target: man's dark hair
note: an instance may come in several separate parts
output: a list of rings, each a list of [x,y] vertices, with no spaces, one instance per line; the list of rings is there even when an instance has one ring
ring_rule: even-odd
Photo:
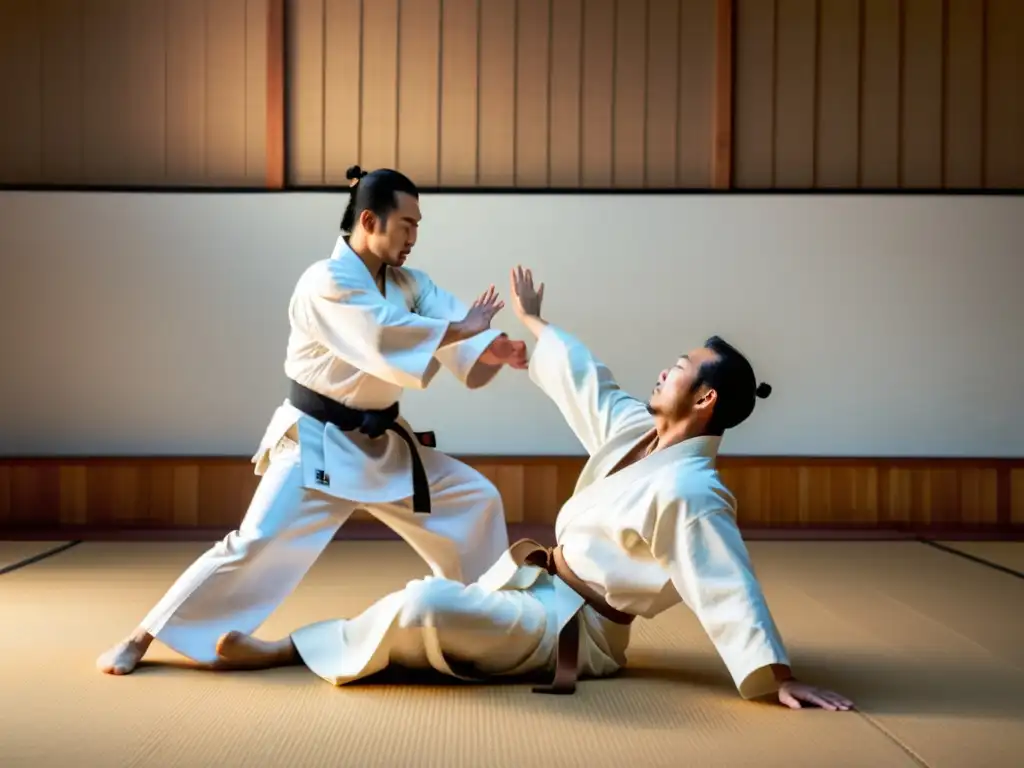
[[[351,234],[363,210],[369,210],[381,220],[382,226],[386,227],[388,215],[397,207],[397,193],[406,193],[416,198],[420,197],[417,187],[409,178],[397,171],[389,169],[380,169],[367,173],[357,165],[348,168],[346,178],[352,182],[350,198],[342,218],[340,228],[345,234]]]
[[[712,336],[703,345],[717,354],[717,359],[703,363],[698,372],[695,388],[703,384],[716,391],[717,397],[707,428],[707,434],[721,436],[725,430],[738,426],[749,417],[754,409],[756,398],[766,398],[771,394],[772,387],[765,383],[758,384],[751,364],[737,349],[718,336]]]

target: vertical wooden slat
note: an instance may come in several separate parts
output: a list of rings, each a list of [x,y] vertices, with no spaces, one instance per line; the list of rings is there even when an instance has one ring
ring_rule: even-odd
[[[741,188],[768,188],[774,185],[775,105],[775,0],[737,0],[735,44],[734,184]]]
[[[184,184],[201,182],[205,176],[206,136],[206,76],[207,72],[206,49],[206,9],[204,0],[175,0],[166,4],[166,50],[167,54],[166,85],[167,114],[166,137],[166,178],[169,183]]]
[[[904,0],[904,58],[902,74],[902,131],[900,152],[902,187],[938,188],[942,186],[943,78],[943,0]]]
[[[446,186],[471,186],[477,183],[478,64],[479,40],[477,0],[444,0],[442,7],[440,142],[440,184]]]
[[[286,182],[286,160],[285,47],[286,41],[285,0],[249,0],[247,7],[246,82],[247,103],[246,114],[246,177],[252,181],[260,180],[269,189],[282,189]]]
[[[733,63],[734,59],[733,42],[733,16],[734,4],[733,0],[716,0],[715,27],[715,85],[713,95],[713,116],[714,122],[712,131],[711,186],[716,189],[726,189],[731,186],[732,172],[732,145]]]
[[[246,159],[245,90],[246,75],[245,30],[246,0],[218,0],[207,4],[206,36],[207,40],[206,117],[206,175],[217,183],[244,184]]]
[[[288,0],[287,48],[286,53],[289,83],[287,90],[287,105],[289,117],[288,146],[288,164],[289,182],[298,185],[320,185],[324,179],[324,47],[323,43],[325,0]],[[346,37],[358,35],[358,27],[346,26],[345,31]]]
[[[478,183],[482,186],[512,186],[515,180],[516,34],[516,0],[484,0],[480,6],[478,165]]]
[[[47,0],[38,4],[42,16],[42,179],[46,183],[73,183],[81,179],[82,167],[82,127],[84,103],[82,97],[82,30],[83,0]],[[158,157],[162,168],[164,152],[160,146]]]
[[[400,85],[397,77],[398,55],[398,0],[374,0],[363,4],[362,62],[362,113],[360,162],[366,170],[386,167],[394,168],[399,128],[397,121],[398,89]]]
[[[820,4],[819,70],[816,149],[817,186],[855,188],[858,182],[858,159],[860,55],[860,0],[830,0]]]
[[[518,11],[516,27],[515,152],[515,185],[522,187],[542,187],[548,185],[549,76],[551,61],[551,0],[518,0]]]
[[[613,162],[612,187],[642,188],[645,182],[647,79],[647,26],[648,0],[619,0],[616,4],[614,60]]]
[[[397,168],[411,177],[418,185],[431,187],[438,186],[439,172],[438,141],[439,117],[441,20],[441,0],[402,0],[400,8],[399,55],[399,138]]]
[[[677,155],[677,186],[691,188],[706,188],[710,186],[714,120],[715,48],[716,0],[689,0],[681,5],[679,46],[680,50],[679,62],[680,68],[679,81]]]
[[[581,142],[582,126],[583,0],[551,0],[551,54],[549,78],[550,85],[549,176],[551,186],[572,188],[579,185],[582,177],[582,147]]]
[[[353,165],[363,163],[361,156],[361,128],[363,115],[361,93],[363,37],[362,1],[358,0],[325,0],[323,26],[321,33],[323,62],[322,99],[323,103],[323,178],[326,185],[347,186],[346,170]]]
[[[987,0],[987,75],[985,152],[986,156],[985,181],[988,187],[1021,189],[1024,185],[1024,84],[1024,5],[1018,0]]]
[[[674,187],[676,182],[677,135],[679,83],[679,54],[680,0],[648,0],[648,47],[646,89],[645,178],[647,187]]]
[[[775,162],[775,185],[779,187],[804,188],[813,187],[815,180],[815,147],[817,11],[816,0],[778,0],[776,107]]]
[[[982,182],[983,68],[984,55],[983,4],[980,0],[947,0],[948,14],[945,27],[947,37],[945,65],[946,69],[943,119],[945,126],[944,159],[944,182],[947,187],[980,187]]]
[[[900,3],[895,0],[862,0],[864,4],[861,137],[860,156],[861,187],[886,188],[896,187],[899,182],[901,92]]]
[[[128,40],[127,36],[128,0],[97,0],[91,2],[83,17],[82,90],[80,95],[85,105],[83,120],[83,182],[88,183],[109,184],[121,181],[122,153],[128,142],[127,120],[111,118],[129,107],[126,96],[126,71],[130,64],[127,58]]]
[[[0,128],[0,181],[12,183],[39,183],[43,177],[42,143],[43,120],[43,10],[37,2],[13,2],[0,3],[0,102],[3,106],[3,116]]]
[[[613,132],[615,47],[615,0],[586,0],[583,6],[583,48],[581,114],[581,187],[610,187],[612,182],[614,136]]]
[[[126,59],[130,66],[120,75],[127,79],[125,93],[127,100],[119,116],[108,115],[107,119],[124,121],[127,139],[121,151],[117,180],[122,183],[154,184],[162,182],[165,175],[166,113],[166,61],[165,38],[166,10],[163,0],[155,2],[133,2],[126,5]]]

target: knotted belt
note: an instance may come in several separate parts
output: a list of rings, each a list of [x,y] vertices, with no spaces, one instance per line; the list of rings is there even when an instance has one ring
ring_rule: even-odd
[[[511,545],[509,552],[514,562],[519,565],[532,565],[542,568],[548,573],[561,579],[591,607],[603,617],[616,624],[630,625],[636,617],[611,607],[604,598],[581,579],[570,569],[564,558],[561,546],[546,547],[531,539],[522,539]],[[578,610],[562,628],[557,637],[554,678],[551,683],[534,687],[532,692],[563,695],[574,694],[577,677],[581,617]]]
[[[364,410],[352,408],[322,395],[290,379],[290,386],[288,398],[292,405],[307,415],[323,423],[329,423],[344,431],[358,431],[372,438],[380,437],[388,430],[395,432],[409,447],[412,461],[413,511],[427,514],[431,513],[431,501],[427,476],[412,435],[398,422],[399,406],[397,402],[388,408],[380,410]],[[416,439],[420,444],[433,447],[433,433],[415,433]]]

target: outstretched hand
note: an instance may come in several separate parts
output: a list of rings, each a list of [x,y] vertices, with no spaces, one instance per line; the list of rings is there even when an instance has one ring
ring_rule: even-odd
[[[532,270],[518,266],[511,270],[510,280],[513,311],[521,321],[526,317],[539,317],[544,293],[544,283],[540,284],[539,288],[534,289]]]
[[[488,290],[475,300],[463,321],[462,324],[470,336],[475,335],[489,329],[492,319],[504,306],[504,302],[499,299],[494,287],[492,284]]]
[[[779,685],[778,698],[780,703],[792,709],[803,709],[805,704],[810,704],[829,711],[846,711],[854,708],[853,702],[834,692],[818,688],[793,680],[789,680]]]

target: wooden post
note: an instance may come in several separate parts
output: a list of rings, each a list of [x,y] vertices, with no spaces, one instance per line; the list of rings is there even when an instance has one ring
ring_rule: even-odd
[[[285,0],[267,0],[267,63],[266,94],[266,187],[270,189],[283,189],[286,183],[285,172],[285,67],[286,32],[285,25]]]

